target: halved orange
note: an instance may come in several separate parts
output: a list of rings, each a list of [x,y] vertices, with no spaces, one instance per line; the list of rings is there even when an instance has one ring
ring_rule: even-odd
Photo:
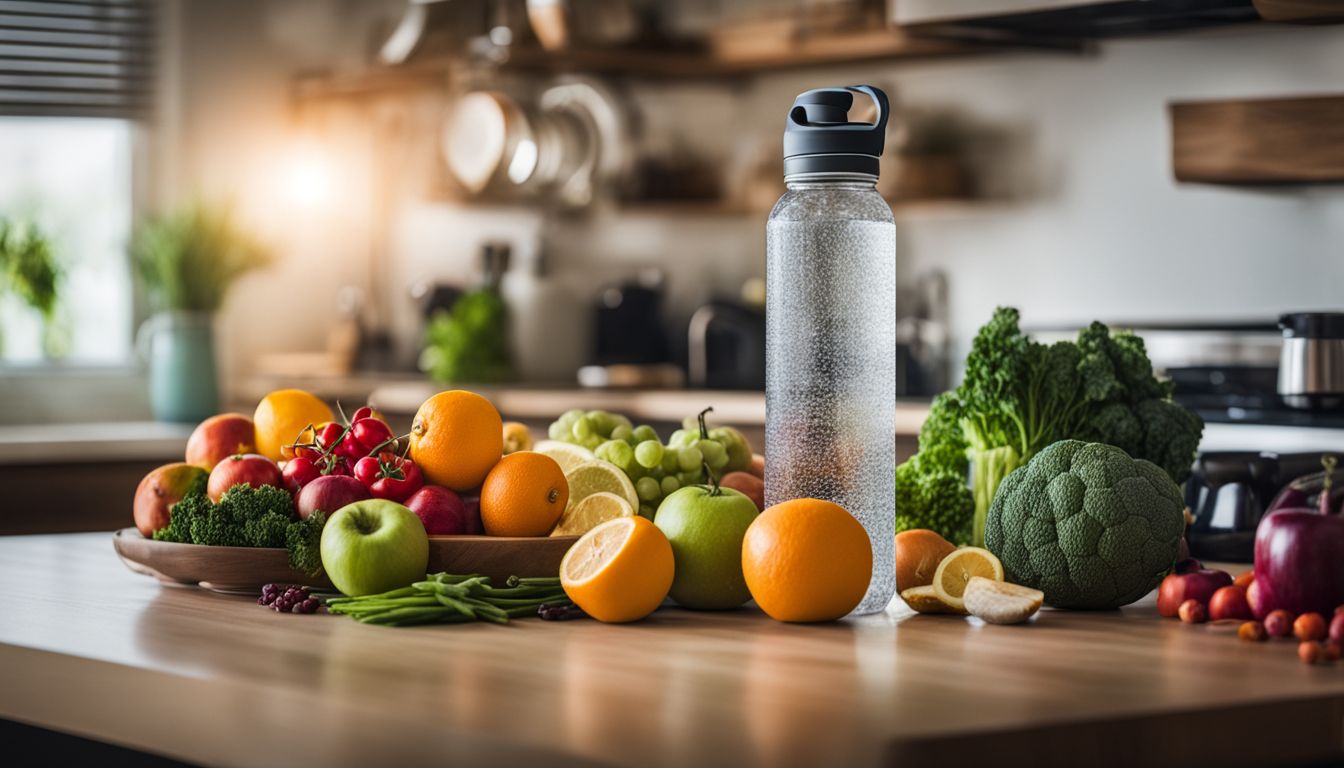
[[[666,597],[673,581],[674,563],[672,548],[666,536],[651,522],[642,516],[618,518],[599,525],[582,536],[565,555],[560,566],[561,585],[572,601],[592,617],[604,622],[627,622],[639,620],[656,610]]]
[[[968,582],[974,577],[979,576],[995,581],[1004,581],[1003,566],[997,557],[986,549],[975,547],[964,547],[953,552],[942,559],[934,575],[932,586],[937,597],[947,605],[958,610],[965,610],[963,597]]]

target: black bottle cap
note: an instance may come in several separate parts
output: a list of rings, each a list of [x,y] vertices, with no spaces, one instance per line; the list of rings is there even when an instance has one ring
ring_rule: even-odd
[[[803,174],[856,173],[877,176],[879,172],[879,159],[883,151],[889,110],[888,98],[881,90],[869,85],[809,90],[799,95],[790,110],[783,141],[785,178]],[[863,93],[873,100],[877,108],[875,123],[849,123],[847,113],[853,103],[854,93]]]

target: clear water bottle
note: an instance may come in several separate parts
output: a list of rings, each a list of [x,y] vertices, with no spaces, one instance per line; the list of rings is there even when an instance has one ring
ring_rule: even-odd
[[[772,210],[767,226],[767,402],[765,498],[767,505],[805,496],[829,500],[846,508],[864,525],[873,546],[873,573],[869,589],[855,613],[883,611],[894,593],[895,347],[895,228],[891,208],[875,189],[888,116],[888,100],[883,92],[870,86],[811,90],[798,96],[790,111],[784,138],[784,171],[787,191]],[[876,123],[850,123],[847,116],[856,92],[868,96],[878,105]]]

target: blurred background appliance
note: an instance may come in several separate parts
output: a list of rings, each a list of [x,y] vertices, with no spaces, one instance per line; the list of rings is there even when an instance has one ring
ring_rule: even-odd
[[[694,388],[763,390],[765,381],[765,315],[762,307],[741,301],[718,300],[707,303],[693,313],[688,324],[687,353],[688,384]]]
[[[1314,312],[1284,314],[1278,322],[1283,335],[1277,380],[1277,391],[1285,404],[1293,408],[1337,410],[1344,404],[1344,313]]]
[[[950,388],[949,330],[947,320],[948,298],[948,285],[945,273],[939,270],[930,270],[917,276],[912,285],[898,288],[896,341],[897,371],[896,396],[901,397],[930,397]]]
[[[1197,460],[1194,473],[1185,486],[1186,502],[1194,517],[1186,536],[1193,557],[1215,561],[1248,563],[1252,561],[1255,530],[1270,504],[1281,489],[1293,480],[1321,469],[1321,452],[1287,453],[1219,451],[1203,453]]]

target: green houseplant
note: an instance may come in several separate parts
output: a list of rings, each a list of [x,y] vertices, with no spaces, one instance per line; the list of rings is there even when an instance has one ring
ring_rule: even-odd
[[[51,240],[34,224],[22,224],[7,220],[0,220],[0,296],[11,295],[40,315],[43,323],[43,350],[49,356],[56,356],[63,345],[53,323],[58,303],[59,289],[65,275],[58,261]],[[0,348],[4,339],[0,338]]]
[[[137,274],[156,313],[139,329],[138,344],[148,361],[151,406],[156,418],[168,421],[198,421],[218,411],[218,377],[214,351],[213,320],[233,283],[244,274],[270,264],[270,252],[238,226],[229,208],[195,203],[143,224],[135,234],[130,252]]]

